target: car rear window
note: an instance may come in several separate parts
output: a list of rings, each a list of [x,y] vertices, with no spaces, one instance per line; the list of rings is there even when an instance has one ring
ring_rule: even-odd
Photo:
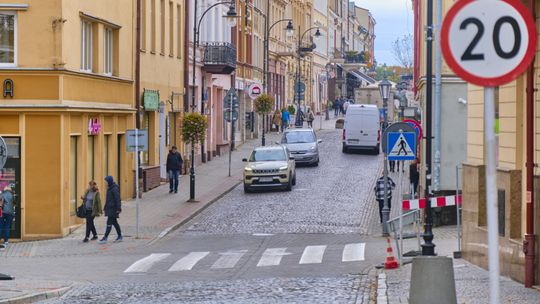
[[[254,150],[251,155],[250,157],[250,161],[252,162],[269,161],[286,161],[286,156],[283,150],[271,149],[267,150]]]
[[[311,143],[316,141],[315,135],[311,132],[299,131],[295,132],[294,131],[290,132],[286,132],[282,138],[282,143],[286,144],[303,143]]]

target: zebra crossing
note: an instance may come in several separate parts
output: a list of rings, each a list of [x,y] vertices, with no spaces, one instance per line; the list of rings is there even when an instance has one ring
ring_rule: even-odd
[[[231,250],[223,252],[197,251],[187,253],[178,259],[168,268],[167,272],[176,272],[189,271],[199,264],[209,264],[213,261],[210,267],[212,269],[229,269],[233,268],[239,263],[241,259],[249,254],[249,250],[243,249],[241,250]],[[281,264],[284,257],[298,255],[300,257],[297,263],[301,265],[310,264],[320,264],[329,259],[327,254],[329,245],[314,245],[312,246],[306,246],[301,253],[285,247],[277,248],[266,248],[256,264],[256,267],[267,267],[278,266]],[[173,255],[170,253],[153,253],[132,263],[128,268],[124,270],[124,273],[144,273],[149,272],[152,268],[161,263],[171,262]],[[351,243],[340,246],[342,263],[351,262],[360,262],[365,260],[365,243]]]

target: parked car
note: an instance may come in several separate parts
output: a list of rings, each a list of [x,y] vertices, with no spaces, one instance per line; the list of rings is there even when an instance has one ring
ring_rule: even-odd
[[[291,154],[297,164],[309,164],[318,166],[320,158],[319,157],[319,149],[318,144],[323,141],[317,139],[315,132],[311,129],[301,129],[288,129],[284,132],[281,140],[281,144],[287,147]]]
[[[342,152],[345,153],[352,149],[364,149],[372,150],[375,154],[379,154],[380,150],[381,130],[379,120],[379,111],[376,105],[359,104],[361,105],[350,105],[346,112],[343,130],[342,148]]]
[[[281,145],[275,146],[259,147],[254,149],[248,159],[243,159],[247,164],[244,170],[244,192],[248,193],[256,189],[264,189],[273,188],[284,189],[288,191],[292,191],[292,186],[296,184],[296,179],[295,162],[286,147]]]

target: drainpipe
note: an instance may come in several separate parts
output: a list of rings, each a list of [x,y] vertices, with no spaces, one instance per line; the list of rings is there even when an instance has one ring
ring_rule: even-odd
[[[142,5],[141,0],[138,0],[136,10],[137,8],[136,17],[136,35],[135,66],[135,97],[136,119],[136,128],[139,129],[140,127],[140,67],[140,60],[141,38],[141,17]]]
[[[526,232],[523,244],[523,250],[525,254],[525,287],[531,288],[535,281],[535,268],[534,270],[535,248],[534,221],[534,189],[533,185],[534,181],[534,154],[535,150],[534,143],[534,123],[535,119],[534,106],[534,68],[536,56],[529,66],[527,71],[526,108],[526,180]],[[529,0],[528,5],[534,20],[536,20],[535,5],[535,0]]]
[[[440,191],[441,161],[441,85],[441,66],[442,62],[440,40],[440,34],[442,15],[442,0],[436,0],[436,16],[437,22],[435,28],[436,28],[435,51],[435,83],[434,94],[435,92],[434,101],[434,116],[435,134],[434,138],[435,148],[433,172],[434,173],[433,180],[433,191]]]

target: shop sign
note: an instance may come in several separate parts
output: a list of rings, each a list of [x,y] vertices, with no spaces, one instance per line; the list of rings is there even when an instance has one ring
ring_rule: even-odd
[[[157,111],[159,108],[159,92],[157,91],[145,90],[143,96],[143,101],[144,109],[147,111]]]
[[[101,125],[98,119],[99,118],[90,118],[88,124],[88,131],[89,135],[98,135],[101,131],[102,126]]]
[[[249,86],[248,90],[248,94],[251,100],[253,100],[255,99],[262,94],[262,86],[258,84],[253,84]]]

